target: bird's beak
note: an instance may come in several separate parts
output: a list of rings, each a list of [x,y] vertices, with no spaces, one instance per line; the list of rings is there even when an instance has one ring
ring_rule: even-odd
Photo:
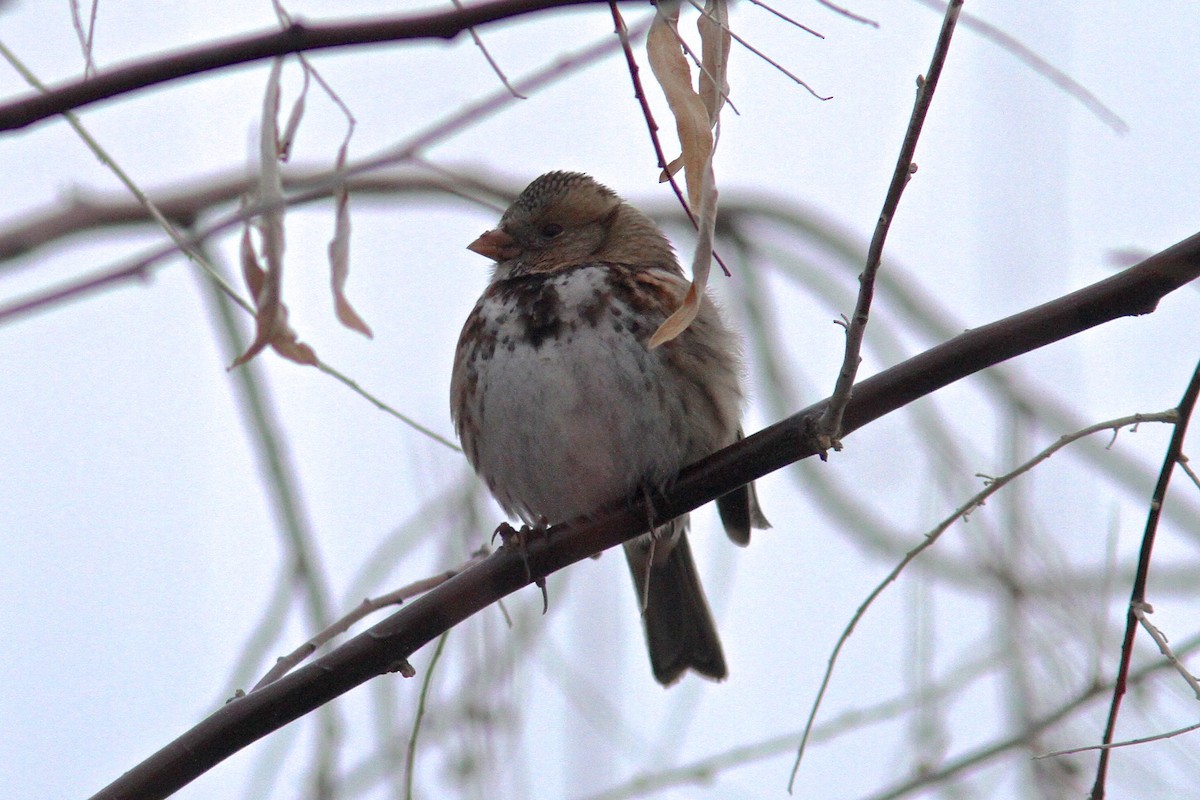
[[[517,256],[520,252],[519,245],[513,237],[500,228],[485,232],[470,244],[467,249],[498,262],[508,260]]]

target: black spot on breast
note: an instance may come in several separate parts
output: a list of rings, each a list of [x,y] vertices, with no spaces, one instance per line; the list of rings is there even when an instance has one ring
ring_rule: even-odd
[[[604,310],[611,307],[610,296],[601,291],[596,293],[594,297],[583,303],[578,308],[579,319],[592,328],[597,328],[603,316]]]
[[[495,293],[512,312],[521,328],[521,338],[538,350],[546,340],[558,338],[564,328],[562,302],[555,280],[549,279],[545,274],[533,273],[515,277],[496,283],[489,289],[489,293]],[[507,343],[510,351],[515,343]]]
[[[476,306],[467,320],[462,331],[458,345],[459,355],[469,361],[476,359],[488,360],[492,355],[496,345],[495,329],[488,322],[480,307]]]
[[[560,335],[563,325],[561,300],[557,289],[551,285],[546,285],[533,297],[533,302],[522,308],[521,320],[526,338],[538,350],[545,340],[556,338]]]

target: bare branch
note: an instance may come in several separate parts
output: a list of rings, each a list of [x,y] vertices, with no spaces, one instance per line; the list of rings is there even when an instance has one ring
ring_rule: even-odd
[[[843,413],[861,360],[860,352],[874,291],[875,275],[880,266],[884,244],[902,194],[915,168],[913,160],[917,143],[944,63],[963,0],[955,0],[949,4],[929,68],[925,76],[918,78],[917,96],[901,150],[868,253],[866,265],[860,277],[860,290],[855,310],[847,329],[845,357],[837,379],[831,402],[816,431],[821,449],[839,449]]]
[[[880,27],[878,22],[851,12],[847,9],[841,6],[825,0],[816,0],[819,4],[842,16],[857,22],[876,28]]]
[[[870,800],[890,800],[913,795],[922,788],[944,784],[952,777],[964,774],[967,770],[988,762],[1004,753],[1026,745],[1034,736],[1063,720],[1102,693],[1111,689],[1111,685],[1095,685],[1074,698],[1042,716],[1011,736],[971,750],[943,763],[936,769],[920,770],[911,777],[878,793],[870,795]],[[1130,676],[1130,683],[1139,683],[1164,668],[1163,662],[1156,662],[1145,666]],[[1182,649],[1190,651],[1200,646],[1200,641],[1193,637]]]
[[[1173,424],[1178,422],[1178,415],[1172,410],[1148,414],[1137,414],[1095,424],[1076,432],[1064,435],[1015,469],[1002,476],[987,478],[985,488],[958,507],[938,525],[924,535],[918,544],[908,551],[898,564],[877,584],[857,608],[840,635],[831,653],[810,712],[796,755],[789,790],[793,787],[811,733],[842,649],[869,609],[888,586],[920,555],[935,544],[942,535],[957,521],[964,520],[1002,488],[1048,459],[1067,445],[1098,432],[1110,430],[1117,431],[1127,427],[1149,421]]]
[[[1148,602],[1134,605],[1134,613],[1139,622],[1151,637],[1169,664],[1181,675],[1192,690],[1195,696],[1200,700],[1200,682],[1182,663],[1169,645],[1166,635],[1148,619],[1148,615],[1154,611]]]
[[[1200,396],[1200,363],[1198,363],[1177,407],[1179,418],[1168,447],[1157,483],[1152,494],[1138,561],[1137,574],[1133,585],[1122,646],[1120,663],[1102,743],[1107,745],[1114,741],[1116,723],[1126,686],[1126,677],[1129,672],[1138,620],[1137,611],[1146,606],[1146,592],[1151,558],[1162,508],[1175,465],[1179,462],[1190,419]],[[1091,796],[1095,800],[1104,798],[1110,749],[1101,750]]]
[[[652,509],[640,503],[608,513],[589,522],[552,528],[547,536],[533,538],[521,552],[505,547],[323,657],[268,686],[222,708],[98,793],[94,800],[162,799],[242,748],[378,675],[401,669],[415,651],[495,601],[554,572],[643,533],[648,516],[653,524],[662,524],[748,482],[816,453],[810,432],[829,402],[822,401],[690,466]],[[1151,312],[1162,297],[1200,275],[1200,232],[1122,273],[1040,306],[972,330],[857,384],[844,413],[847,434],[925,395],[1001,361],[1031,351],[1119,317]]]
[[[671,186],[683,211],[687,216],[695,229],[699,230],[699,222],[669,168],[669,163],[657,134],[659,127],[653,116],[640,79],[640,70],[633,53],[629,32],[619,11],[615,0],[611,0],[610,5],[616,31],[620,39],[634,89],[635,97],[639,102],[648,130],[652,145],[658,160],[657,164]],[[714,252],[713,256],[727,276],[730,274],[720,255]]]
[[[486,557],[487,553],[486,548],[475,553],[460,566],[412,583],[376,598],[366,598],[354,609],[318,633],[286,656],[280,658],[268,673],[263,676],[251,691],[257,691],[282,677],[315,652],[338,636],[347,631],[355,624],[375,612],[392,605],[398,605],[438,586]]]
[[[976,32],[985,39],[990,40],[1082,104],[1090,112],[1116,133],[1125,134],[1129,132],[1129,125],[1091,91],[1010,34],[996,26],[968,13],[964,13],[960,21],[963,26]],[[941,13],[947,5],[943,0],[916,0],[922,4]]]
[[[603,0],[494,0],[489,2],[444,12],[404,17],[309,26],[302,23],[295,23],[282,30],[274,30],[237,39],[170,53],[112,68],[94,76],[60,85],[40,95],[11,101],[0,106],[0,131],[18,129],[67,111],[144,88],[210,71],[287,54],[354,45],[421,39],[451,39],[469,28],[550,9],[599,2]]]

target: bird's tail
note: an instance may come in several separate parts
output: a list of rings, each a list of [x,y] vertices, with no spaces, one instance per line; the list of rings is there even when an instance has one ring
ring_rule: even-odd
[[[672,685],[689,668],[704,676],[719,680],[728,675],[720,641],[689,546],[686,533],[686,518],[679,518],[667,525],[679,526],[673,543],[670,536],[677,531],[664,532],[661,528],[652,536],[647,535],[626,543],[625,551],[638,594],[653,673],[657,681],[665,686]],[[662,549],[669,549],[664,557]]]

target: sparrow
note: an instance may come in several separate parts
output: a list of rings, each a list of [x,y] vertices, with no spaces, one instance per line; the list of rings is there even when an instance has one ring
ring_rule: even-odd
[[[497,227],[479,236],[467,248],[495,262],[487,287],[465,321],[456,349],[450,392],[451,415],[466,457],[506,513],[538,528],[588,517],[666,489],[682,468],[741,438],[740,417],[743,400],[739,341],[707,295],[694,321],[675,339],[651,350],[647,340],[684,299],[689,284],[666,237],[650,218],[586,174],[557,171],[536,178],[504,212]],[[654,677],[666,687],[690,670],[717,681],[728,676],[723,651],[688,543],[686,514],[623,545],[637,593]],[[750,483],[719,498],[716,503],[727,535],[738,545],[748,545],[751,528],[769,528]]]

